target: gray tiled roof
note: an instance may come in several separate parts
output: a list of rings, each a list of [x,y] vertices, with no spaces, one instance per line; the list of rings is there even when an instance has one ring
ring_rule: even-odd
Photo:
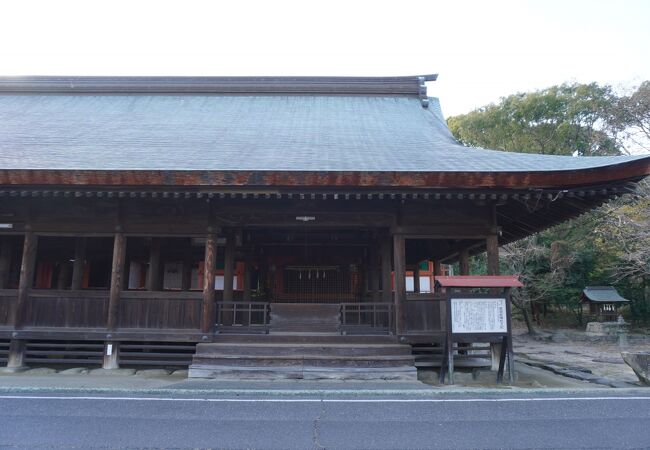
[[[586,298],[593,302],[603,303],[624,302],[628,302],[630,301],[622,297],[621,297],[615,288],[611,286],[588,286],[582,291]]]
[[[440,172],[449,171],[537,171],[581,169],[617,164],[642,157],[566,157],[504,152],[464,147],[456,142],[447,128],[437,99],[431,98],[429,108],[424,108],[420,99],[410,96],[260,95],[159,95],[137,94],[100,95],[90,94],[6,94],[0,94],[0,169],[217,170],[356,171]]]

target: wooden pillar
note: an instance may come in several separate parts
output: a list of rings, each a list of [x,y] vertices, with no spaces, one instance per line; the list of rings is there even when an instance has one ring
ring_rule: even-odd
[[[57,278],[56,288],[59,290],[67,289],[70,273],[70,265],[67,260],[60,263],[59,272]]]
[[[182,269],[181,278],[181,290],[186,291],[191,290],[192,274],[193,263],[192,256],[192,252],[191,239],[186,239],[186,244],[185,248],[183,252]]]
[[[27,231],[25,234],[23,250],[17,299],[13,321],[15,328],[21,328],[25,320],[25,313],[28,301],[29,293],[32,287],[34,276],[34,271],[36,262],[36,258],[38,237],[31,231]]]
[[[491,214],[493,230],[494,232],[488,235],[486,239],[487,269],[487,275],[500,275],[499,258],[499,249],[496,218],[496,205],[493,205]],[[503,352],[502,343],[494,342],[490,344],[491,350],[491,370],[498,370],[500,365],[503,363],[502,356]],[[499,294],[500,290],[494,288],[490,293],[497,295]]]
[[[118,315],[119,309],[120,295],[123,288],[123,284],[126,247],[126,238],[122,232],[116,232],[114,239],[114,243],[112,263],[112,268],[110,284],[108,312],[107,327],[110,330],[114,330],[117,328],[119,319]]]
[[[25,312],[29,298],[29,293],[33,283],[38,237],[31,231],[26,231],[24,240],[17,301],[13,312],[12,323],[16,329],[20,329],[25,321]],[[7,365],[8,371],[17,371],[25,368],[24,360],[25,354],[26,341],[19,339],[11,339],[10,344]]]
[[[420,288],[420,271],[419,264],[416,264],[413,268],[413,274],[414,292],[416,293],[420,293],[421,289]]]
[[[102,369],[119,369],[119,342],[113,341],[106,341],[104,347]]]
[[[15,372],[23,370],[27,368],[25,364],[25,359],[26,341],[19,339],[12,339],[10,342],[7,362],[6,371],[11,372]]]
[[[405,322],[404,311],[406,296],[406,268],[405,264],[406,260],[405,249],[405,238],[401,235],[394,235],[393,240],[394,275],[395,291],[394,306],[395,304],[396,334],[399,335],[403,334]]]
[[[207,236],[205,247],[204,264],[203,287],[201,326],[201,333],[210,333],[213,329],[215,322],[214,312],[215,292],[214,283],[215,285],[215,272],[217,244],[217,237],[215,233],[210,232]]]
[[[469,275],[469,251],[468,249],[464,249],[460,251],[459,258],[459,267],[460,275]]]
[[[146,287],[148,291],[157,291],[162,289],[161,264],[161,239],[154,237],[151,242],[148,271],[147,270]]]
[[[500,271],[499,264],[499,251],[498,234],[497,211],[497,204],[492,204],[490,213],[491,227],[491,233],[487,236],[486,241],[487,265],[487,275],[499,275]]]
[[[252,260],[251,256],[249,252],[247,252],[245,258],[244,265],[243,288],[243,301],[251,301],[251,281],[252,275],[251,271],[252,267]]]
[[[11,269],[12,260],[13,252],[13,241],[9,235],[4,237],[0,238],[0,289],[4,289],[8,287]]]
[[[369,268],[369,286],[371,293],[371,297],[373,302],[379,302],[380,296],[380,291],[379,287],[380,283],[381,271],[379,259],[379,254],[376,241],[373,241],[370,246],[369,251],[369,257],[370,261]]]
[[[226,237],[225,251],[224,256],[224,267],[223,300],[225,302],[233,302],[233,288],[234,266],[235,240],[235,237],[233,233],[229,233]]]
[[[389,238],[381,239],[380,249],[381,257],[381,273],[382,295],[382,302],[388,303],[393,300],[392,291],[391,245]]]
[[[499,275],[500,271],[499,264],[499,255],[498,236],[495,234],[490,234],[486,239],[487,265],[487,275]]]
[[[87,237],[77,237],[75,243],[75,250],[74,257],[72,278],[71,285],[71,290],[81,290],[83,283],[83,278],[85,266],[87,242]]]

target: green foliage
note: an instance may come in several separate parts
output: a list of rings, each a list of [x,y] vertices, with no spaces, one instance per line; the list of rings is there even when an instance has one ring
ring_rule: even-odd
[[[520,273],[526,285],[512,300],[520,310],[531,308],[532,317],[540,318],[538,311],[552,309],[571,314],[579,325],[584,320],[580,299],[581,290],[587,285],[614,285],[624,297],[630,299],[629,318],[639,324],[650,324],[650,187],[642,184],[637,195],[620,199],[570,221],[503,248],[502,269],[505,273]],[[596,84],[565,84],[534,92],[513,95],[468,114],[449,118],[448,125],[457,139],[467,145],[509,151],[563,155],[604,155],[619,154],[624,147],[624,139],[643,134],[646,143],[650,137],[650,82],[645,82],[629,97],[616,97],[610,87]],[[484,255],[472,258],[471,273],[482,274],[486,272]]]
[[[533,153],[563,155],[614,155],[620,153],[620,147],[614,136],[606,132],[611,110],[616,99],[613,95],[609,86],[601,86],[593,84],[566,84],[531,93],[521,93],[504,98],[497,104],[492,104],[464,115],[448,118],[449,128],[458,140],[467,145],[501,150]]]

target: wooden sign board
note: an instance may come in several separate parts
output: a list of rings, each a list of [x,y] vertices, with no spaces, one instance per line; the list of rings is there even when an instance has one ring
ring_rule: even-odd
[[[488,333],[508,334],[508,319],[506,302],[506,298],[451,298],[451,331],[455,334],[467,333],[476,334]]]

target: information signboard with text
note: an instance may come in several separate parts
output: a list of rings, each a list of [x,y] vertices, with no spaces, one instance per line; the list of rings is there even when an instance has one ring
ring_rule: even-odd
[[[467,333],[508,333],[508,322],[506,302],[506,298],[451,298],[451,332],[456,334]]]

